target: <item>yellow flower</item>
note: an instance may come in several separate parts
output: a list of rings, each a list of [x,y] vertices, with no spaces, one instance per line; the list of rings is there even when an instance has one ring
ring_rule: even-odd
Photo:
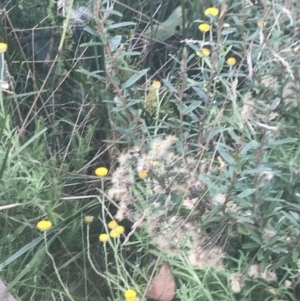
[[[102,242],[107,242],[109,239],[109,235],[105,233],[104,233],[99,236],[99,240]]]
[[[267,22],[265,21],[258,21],[257,24],[258,27],[261,28],[265,27],[267,24]]]
[[[92,223],[94,219],[94,216],[89,215],[85,215],[87,216],[84,216],[84,221],[87,223]]]
[[[145,179],[146,178],[148,174],[146,170],[142,170],[138,172],[138,174],[141,179]]]
[[[204,33],[209,31],[211,27],[210,24],[206,23],[203,23],[199,25],[198,28],[201,32],[205,32]]]
[[[210,50],[207,48],[202,48],[201,51],[197,51],[196,54],[198,57],[209,56],[210,54]]]
[[[160,163],[157,161],[153,161],[152,164],[152,166],[156,166]]]
[[[118,234],[123,234],[125,230],[125,228],[123,226],[119,225],[114,229]]]
[[[111,230],[109,234],[111,236],[109,237],[115,238],[119,237],[120,233],[117,232],[116,229],[112,229],[114,230]]]
[[[110,221],[108,224],[108,228],[111,229],[115,229],[118,225],[118,223],[114,220]]]
[[[52,222],[48,220],[42,220],[37,223],[37,228],[41,231],[45,231],[49,230],[52,226]]]
[[[132,289],[128,289],[127,291],[126,289],[124,296],[125,294],[125,297],[126,301],[135,301],[137,300],[136,295],[137,297],[137,293],[136,291]]]
[[[0,53],[2,53],[6,52],[7,48],[8,47],[6,43],[0,43]]]
[[[96,176],[101,177],[105,177],[108,173],[108,169],[105,167],[99,167],[97,168],[96,168],[94,172]]]
[[[157,80],[153,81],[152,86],[153,88],[158,89],[162,86],[161,85],[160,81],[155,81]]]
[[[219,13],[219,12],[218,8],[214,7],[210,7],[206,9],[204,13],[206,16],[211,16],[216,17]]]
[[[162,144],[160,142],[156,142],[152,144],[152,149],[155,150],[159,149],[160,148]]]
[[[236,59],[233,57],[229,57],[226,62],[227,62],[228,65],[232,66],[236,64]]]

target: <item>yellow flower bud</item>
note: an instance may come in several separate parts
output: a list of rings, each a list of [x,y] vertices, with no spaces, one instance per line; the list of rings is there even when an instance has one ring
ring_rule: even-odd
[[[96,168],[94,172],[96,176],[101,177],[105,177],[108,173],[108,169],[105,167],[99,167],[97,168]]]
[[[153,88],[158,89],[162,86],[161,85],[160,81],[155,81],[157,80],[153,81],[152,86]]]
[[[210,54],[210,50],[207,48],[202,48],[201,51],[197,51],[196,54],[199,58],[200,57],[209,56]]]
[[[0,43],[0,53],[2,53],[6,52],[7,48],[8,47],[6,43]]]
[[[207,16],[211,16],[216,17],[219,13],[219,12],[218,8],[214,7],[210,7],[206,9],[204,13],[206,17]]]
[[[52,222],[48,220],[42,220],[37,223],[37,228],[41,231],[45,231],[49,230],[52,226]]]
[[[258,27],[261,28],[265,27],[267,24],[267,22],[265,21],[258,21],[257,24]]]
[[[109,234],[111,236],[109,237],[115,238],[119,237],[120,233],[117,232],[116,229],[112,229],[114,230],[111,230]]]
[[[94,216],[87,215],[84,217],[84,221],[87,223],[92,223],[94,219]]]
[[[204,33],[209,31],[211,27],[210,24],[206,23],[203,23],[199,25],[198,28],[201,32],[205,32]]]
[[[123,226],[120,225],[118,226],[114,229],[118,234],[123,234],[125,232],[125,228]]]
[[[142,170],[138,172],[138,174],[141,179],[145,179],[148,175],[147,171],[146,170]]]
[[[232,66],[236,64],[236,59],[233,57],[229,57],[226,62],[228,62],[226,63],[230,66]]]
[[[105,233],[103,235],[102,233],[99,237],[99,241],[103,242],[107,242],[109,239],[109,235]]]
[[[124,296],[125,294],[125,297],[126,301],[136,301],[137,292],[136,291],[132,289],[128,289],[127,291],[126,289]]]
[[[118,225],[118,223],[114,220],[113,220],[108,223],[108,227],[109,229],[113,229],[117,227]]]

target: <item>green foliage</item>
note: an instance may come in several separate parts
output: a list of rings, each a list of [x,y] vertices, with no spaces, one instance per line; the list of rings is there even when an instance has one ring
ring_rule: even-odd
[[[86,3],[64,1],[41,3],[33,0],[13,6],[8,2],[3,13],[5,23],[0,32],[10,46],[1,59],[1,79],[5,84],[0,101],[0,118],[1,240],[0,265],[7,287],[21,300],[124,300],[124,292],[131,288],[137,291],[139,300],[147,300],[147,291],[161,264],[167,260],[177,283],[176,300],[299,300],[299,194],[299,126],[298,71],[299,67],[298,24],[299,2],[283,3],[279,0],[254,4],[250,1],[235,2],[179,1],[97,1]],[[115,219],[126,228],[126,232],[99,245],[99,234],[113,234],[106,224]],[[55,226],[41,235],[35,227],[40,219],[50,219]],[[108,177],[97,178],[93,170],[101,165],[110,169]],[[205,9],[211,6],[219,7],[218,16],[205,14]],[[197,28],[202,22],[210,25],[206,33]],[[94,221],[83,222],[85,215],[95,216]]]

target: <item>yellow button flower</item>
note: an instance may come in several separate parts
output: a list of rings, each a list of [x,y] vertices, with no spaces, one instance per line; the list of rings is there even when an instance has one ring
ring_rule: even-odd
[[[160,148],[162,144],[160,142],[156,142],[152,144],[152,149],[155,150],[159,149]]]
[[[200,57],[209,56],[210,54],[210,50],[207,48],[202,48],[201,51],[197,51],[196,54],[199,58]]]
[[[146,178],[148,174],[146,170],[142,170],[138,172],[138,174],[141,179],[145,179]]]
[[[120,233],[117,232],[116,229],[112,229],[114,230],[111,230],[109,234],[111,236],[109,237],[116,238],[120,236]]]
[[[228,65],[232,66],[236,64],[236,59],[233,57],[229,57],[226,62],[227,62]]]
[[[210,24],[206,23],[203,23],[199,25],[198,28],[201,32],[205,32],[204,33],[209,31],[211,27]]]
[[[204,13],[206,16],[211,16],[216,17],[219,13],[219,12],[218,8],[214,7],[210,7],[206,9]]]
[[[84,216],[84,221],[87,223],[92,223],[94,219],[94,216],[89,215],[85,215],[87,216]]]
[[[122,226],[121,225],[117,226],[114,230],[119,234],[123,234],[125,230],[126,229]]]
[[[261,28],[265,27],[267,24],[267,22],[265,21],[258,21],[257,24],[258,27]]]
[[[103,242],[107,242],[109,239],[109,235],[105,233],[101,234],[99,237],[99,241]]]
[[[137,293],[136,291],[132,289],[128,289],[127,291],[126,289],[124,296],[125,294],[125,297],[126,301],[135,301],[137,300],[136,295],[137,297]]]
[[[45,231],[49,230],[52,226],[52,222],[48,220],[42,220],[37,223],[37,228],[41,231]]]
[[[157,166],[159,163],[159,161],[153,161],[152,164],[152,166]]]
[[[105,167],[99,167],[97,168],[96,168],[94,172],[96,176],[101,177],[105,177],[108,173],[108,169]]]
[[[118,223],[114,220],[110,221],[108,224],[108,228],[111,229],[115,229],[118,225]]]
[[[160,81],[155,81],[157,80],[153,81],[152,86],[153,88],[158,89],[162,86],[161,85]]]
[[[2,53],[6,52],[7,48],[8,47],[6,43],[0,43],[0,53]]]

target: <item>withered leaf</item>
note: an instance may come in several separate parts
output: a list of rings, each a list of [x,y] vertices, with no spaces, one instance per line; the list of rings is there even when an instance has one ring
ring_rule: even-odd
[[[157,276],[155,277],[150,285],[147,290],[146,295],[148,297],[158,301],[172,301],[174,297],[176,288],[176,284],[169,264],[166,262],[164,262]]]

